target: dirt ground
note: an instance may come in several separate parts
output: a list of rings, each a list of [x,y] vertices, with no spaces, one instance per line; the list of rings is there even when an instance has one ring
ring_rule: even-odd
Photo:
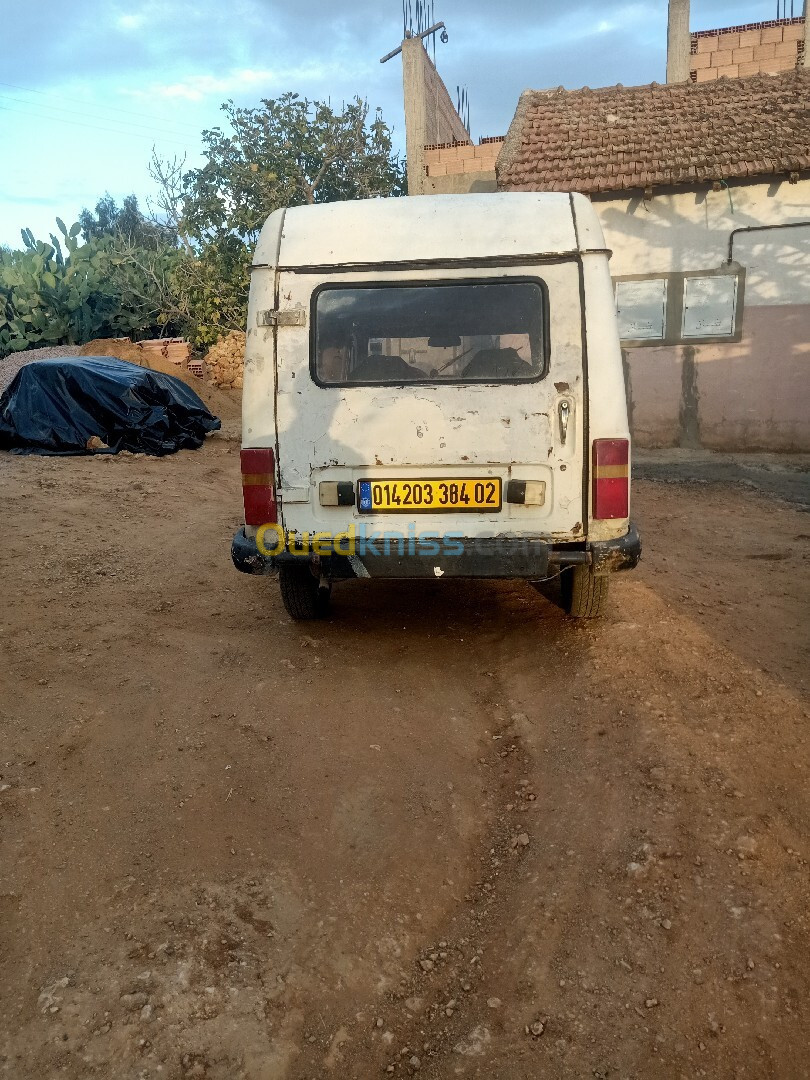
[[[168,457],[0,458],[0,538],[4,596],[0,614],[0,1072],[16,1079],[105,1077],[120,1080],[292,1080],[402,1076],[527,1080],[543,1077],[799,1078],[810,1075],[808,876],[808,563],[810,519],[801,508],[746,487],[640,480],[633,495],[646,551],[638,571],[615,580],[610,614],[601,624],[572,624],[528,585],[490,582],[352,583],[336,588],[331,619],[304,626],[287,621],[274,580],[246,578],[231,569],[228,544],[241,515],[237,448],[213,439],[203,450]]]

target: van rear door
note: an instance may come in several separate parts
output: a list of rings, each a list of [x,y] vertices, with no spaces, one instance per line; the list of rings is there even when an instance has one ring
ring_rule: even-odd
[[[337,532],[361,521],[376,529],[402,530],[407,519],[439,534],[541,536],[561,540],[583,539],[583,469],[586,432],[580,268],[577,256],[564,256],[522,266],[411,269],[376,273],[280,271],[278,278],[279,311],[302,311],[301,318],[281,318],[275,335],[277,448],[282,526],[294,532]],[[335,483],[342,485],[343,505],[324,505],[323,491],[333,492]]]

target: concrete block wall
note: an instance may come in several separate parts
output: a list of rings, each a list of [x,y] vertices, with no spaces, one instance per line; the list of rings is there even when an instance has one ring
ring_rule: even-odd
[[[424,149],[424,160],[427,176],[436,176],[489,171],[494,173],[495,163],[503,144],[503,137],[474,145],[471,141],[464,143],[427,145]]]
[[[804,49],[804,19],[800,17],[732,27],[718,30],[696,32],[691,35],[690,73],[692,81],[699,82],[709,81],[722,77],[744,77],[759,74],[773,74],[794,69],[802,64]]]
[[[495,163],[504,141],[502,137],[482,140],[477,146],[470,141],[455,143],[435,144],[426,146],[423,151],[425,174],[424,186],[427,193],[435,194],[450,193],[466,193],[472,191],[496,191]]]

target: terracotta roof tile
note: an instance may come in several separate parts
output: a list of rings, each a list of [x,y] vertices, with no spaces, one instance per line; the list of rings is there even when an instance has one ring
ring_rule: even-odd
[[[496,165],[499,187],[508,190],[577,190],[590,193],[799,171],[810,166],[810,74],[803,69],[774,76],[764,75],[707,82],[596,89],[527,91],[522,96]]]

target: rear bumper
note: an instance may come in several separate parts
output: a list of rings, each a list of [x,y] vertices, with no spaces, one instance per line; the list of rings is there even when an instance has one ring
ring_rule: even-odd
[[[590,562],[596,573],[605,573],[631,569],[637,565],[641,557],[642,550],[641,539],[635,524],[631,520],[628,532],[622,537],[612,540],[599,542],[595,541],[587,545],[591,556]]]
[[[628,533],[615,540],[556,545],[544,538],[494,537],[459,538],[426,546],[413,543],[411,551],[405,541],[377,542],[361,553],[344,554],[337,551],[324,555],[286,551],[274,556],[265,556],[257,550],[256,541],[241,529],[234,536],[231,552],[235,569],[248,574],[272,574],[281,564],[308,564],[316,559],[320,562],[322,575],[333,580],[371,577],[378,578],[438,578],[443,577],[540,579],[566,565],[589,564],[600,574],[633,568],[638,563],[641,553],[641,544],[637,528],[631,523]]]
[[[238,530],[234,536],[231,547],[231,555],[234,566],[241,572],[254,575],[273,574],[276,568],[274,559],[266,557],[258,551],[255,538],[247,536],[243,527]]]

